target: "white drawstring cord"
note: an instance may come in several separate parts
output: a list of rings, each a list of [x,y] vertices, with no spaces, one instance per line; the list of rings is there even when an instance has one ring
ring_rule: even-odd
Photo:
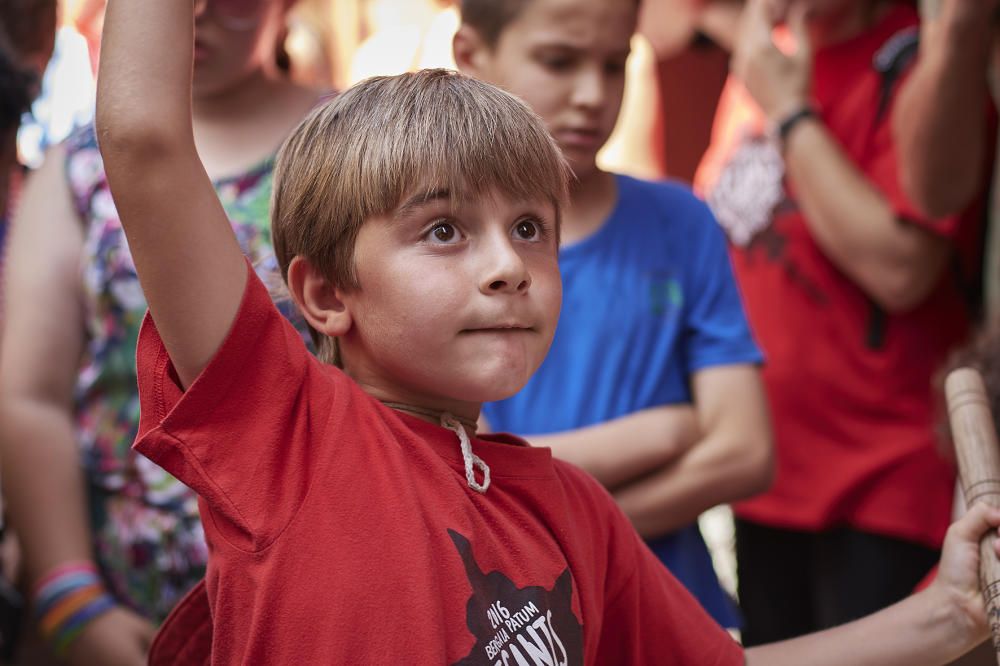
[[[441,414],[440,419],[441,426],[453,431],[459,437],[467,481],[470,488],[480,493],[485,493],[490,485],[490,469],[484,461],[472,452],[471,442],[463,424],[456,417],[446,412]],[[474,467],[479,467],[483,475],[483,480],[482,484],[476,481]]]

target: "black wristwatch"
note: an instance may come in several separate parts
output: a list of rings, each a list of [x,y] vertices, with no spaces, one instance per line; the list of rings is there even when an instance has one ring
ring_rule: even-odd
[[[809,118],[817,118],[818,114],[814,107],[810,105],[805,105],[789,114],[775,125],[775,133],[783,148],[792,130],[802,121]]]

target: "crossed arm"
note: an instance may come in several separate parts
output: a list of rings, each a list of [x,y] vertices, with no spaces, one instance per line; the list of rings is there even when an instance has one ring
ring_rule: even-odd
[[[191,117],[191,79],[193,55],[193,3],[155,0],[115,0],[108,3],[100,69],[96,126],[108,179],[147,301],[160,335],[184,387],[191,384],[219,348],[237,312],[246,282],[245,262],[230,225],[195,148]]]
[[[596,426],[551,435],[526,437],[535,445],[552,447],[554,455],[588,471],[612,492],[621,507],[643,537],[656,537],[691,523],[706,509],[764,491],[770,483],[772,471],[771,437],[764,396],[757,369],[749,365],[730,365],[708,368],[693,374],[694,405],[671,405],[648,409]]]

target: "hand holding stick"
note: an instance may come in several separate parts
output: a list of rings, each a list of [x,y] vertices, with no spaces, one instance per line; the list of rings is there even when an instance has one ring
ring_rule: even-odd
[[[1000,448],[983,381],[978,371],[968,368],[959,368],[948,375],[945,385],[950,420],[963,492],[968,507],[979,501],[1000,507]],[[992,544],[994,536],[991,532],[982,539],[980,547],[980,581],[986,605],[987,619],[993,638],[993,644],[1000,664],[1000,565]]]

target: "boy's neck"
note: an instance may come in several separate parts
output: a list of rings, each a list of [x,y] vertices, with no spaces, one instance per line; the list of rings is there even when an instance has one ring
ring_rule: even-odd
[[[387,387],[367,374],[345,367],[344,371],[357,383],[364,392],[386,405],[403,412],[408,413],[422,420],[439,425],[443,414],[449,414],[463,424],[476,424],[480,416],[482,403],[463,402],[444,399],[432,399],[406,391],[397,387]],[[469,433],[475,434],[474,426]]]
[[[614,175],[595,168],[588,176],[572,182],[569,203],[563,214],[561,230],[561,243],[566,245],[581,241],[597,232],[608,219],[617,202],[617,185]]]

